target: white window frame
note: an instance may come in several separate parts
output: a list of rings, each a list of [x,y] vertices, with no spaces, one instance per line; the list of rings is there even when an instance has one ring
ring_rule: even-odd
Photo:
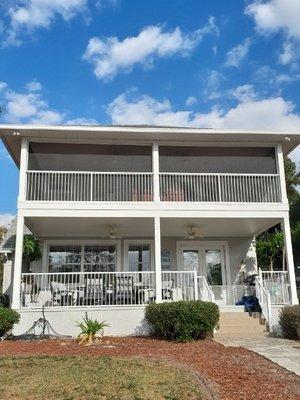
[[[124,267],[124,271],[129,271],[129,259],[128,255],[129,251],[129,246],[132,245],[149,245],[150,251],[150,263],[151,271],[154,271],[154,240],[146,239],[145,240],[139,239],[127,239],[123,241],[123,253]]]
[[[176,241],[176,250],[177,260],[176,264],[178,269],[179,262],[181,261],[181,254],[182,250],[192,248],[199,248],[203,250],[202,258],[200,261],[205,265],[205,250],[217,250],[222,249],[223,256],[223,260],[224,268],[222,268],[222,275],[223,285],[231,285],[230,262],[228,241],[216,241],[194,240],[186,240],[182,241]],[[199,254],[200,258],[202,256]],[[206,277],[206,273],[204,276]]]
[[[81,265],[80,272],[84,272],[84,245],[116,245],[116,271],[121,271],[121,240],[104,239],[96,240],[90,240],[78,239],[72,240],[60,239],[58,240],[45,240],[44,245],[44,251],[46,255],[43,259],[43,272],[49,272],[49,246],[54,245],[81,245]]]

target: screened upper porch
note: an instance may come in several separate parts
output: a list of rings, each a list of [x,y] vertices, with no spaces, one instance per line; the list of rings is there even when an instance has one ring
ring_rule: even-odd
[[[26,201],[55,201],[130,202],[149,202],[153,201],[170,202],[228,202],[277,203],[281,202],[280,182],[276,160],[275,148],[265,147],[224,147],[160,146],[155,149],[151,146],[95,144],[70,144],[30,143],[29,148],[26,187]]]

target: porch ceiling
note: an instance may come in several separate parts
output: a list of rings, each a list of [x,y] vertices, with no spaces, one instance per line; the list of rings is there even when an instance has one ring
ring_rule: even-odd
[[[133,237],[137,236],[153,237],[154,231],[154,222],[152,218],[80,218],[62,217],[58,218],[54,217],[26,217],[25,222],[29,229],[36,235],[42,237],[109,237],[110,228],[113,227],[115,232],[122,237]],[[172,237],[183,238],[187,231],[188,227],[192,226],[204,237],[235,236],[249,236],[255,234],[279,223],[279,219],[271,218],[203,218],[199,219],[179,218],[161,218],[161,235],[165,237]]]

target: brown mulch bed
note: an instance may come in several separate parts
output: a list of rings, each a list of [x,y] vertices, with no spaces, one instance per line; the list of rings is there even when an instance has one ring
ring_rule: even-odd
[[[278,400],[300,400],[300,378],[259,355],[244,348],[232,347],[226,347],[209,339],[188,343],[175,343],[147,338],[140,338],[128,337],[124,338],[116,337],[104,338],[102,343],[83,347],[74,341],[68,340],[13,341],[6,341],[0,342],[0,356],[53,355],[75,355],[98,356],[102,355],[124,357],[142,357],[156,359],[160,359],[183,366],[197,374],[209,390],[217,394],[216,398],[227,400],[248,400],[252,399],[261,400],[269,399]]]

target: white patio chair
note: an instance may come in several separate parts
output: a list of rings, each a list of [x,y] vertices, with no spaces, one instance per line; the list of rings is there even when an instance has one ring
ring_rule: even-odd
[[[66,285],[62,283],[58,282],[52,281],[50,285],[52,296],[53,305],[61,306],[76,305],[78,297],[78,290],[68,289]]]

